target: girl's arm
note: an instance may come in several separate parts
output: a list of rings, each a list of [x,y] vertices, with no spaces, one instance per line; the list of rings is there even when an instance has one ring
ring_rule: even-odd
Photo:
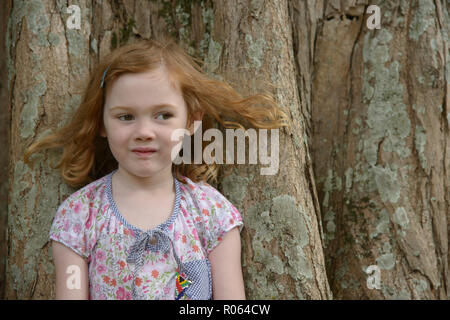
[[[88,268],[88,264],[85,259],[61,243],[56,241],[52,241],[52,250],[54,262],[56,270],[56,300],[89,300]]]
[[[218,300],[232,300],[236,299],[245,300],[245,293],[241,265],[241,246],[239,228],[235,227],[226,234],[221,242],[210,253],[208,257],[211,264],[213,295],[213,299]]]

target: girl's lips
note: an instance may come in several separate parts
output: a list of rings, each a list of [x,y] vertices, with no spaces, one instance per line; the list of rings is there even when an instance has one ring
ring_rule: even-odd
[[[134,152],[137,156],[138,154],[138,157],[148,157],[154,154],[157,151],[151,151],[143,152],[137,151],[133,151],[133,154]]]

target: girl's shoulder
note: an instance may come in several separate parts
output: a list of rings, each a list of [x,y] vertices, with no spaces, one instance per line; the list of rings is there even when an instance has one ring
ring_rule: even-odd
[[[97,200],[103,197],[105,193],[105,190],[107,186],[108,177],[110,174],[96,180],[81,188],[74,192],[64,199],[60,206],[60,207],[65,206],[75,201],[83,203],[89,203]]]
[[[209,213],[213,212],[219,215],[238,217],[240,218],[240,214],[234,205],[220,192],[214,187],[204,181],[195,182],[187,177],[183,176],[185,182],[181,184],[182,186],[182,196],[186,196],[188,201],[192,202],[197,208],[199,213],[209,217]]]
[[[202,240],[202,245],[205,249],[208,255],[222,240],[224,236],[227,232],[235,227],[239,227],[239,231],[242,231],[243,225],[243,221],[239,211],[236,208],[224,195],[211,185],[204,181],[194,182],[188,178],[183,176],[185,181],[182,185],[182,197],[186,197],[185,202],[186,210],[182,210],[184,215],[190,216],[195,224],[197,232]]]
[[[198,201],[199,200],[204,200],[212,202],[219,202],[228,201],[222,193],[217,190],[217,189],[206,182],[202,181],[195,182],[187,177],[183,176],[184,181],[180,181],[182,186],[190,195],[190,196],[194,198]]]
[[[88,258],[94,247],[97,239],[96,232],[101,220],[98,220],[98,213],[101,212],[100,217],[108,210],[103,210],[104,206],[106,184],[108,175],[92,182],[73,193],[62,202],[55,213],[49,236],[50,239],[60,242],[70,248],[83,257]]]

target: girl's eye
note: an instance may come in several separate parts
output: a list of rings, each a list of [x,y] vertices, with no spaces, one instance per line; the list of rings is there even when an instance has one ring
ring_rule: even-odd
[[[166,120],[171,117],[172,117],[172,114],[168,113],[162,113],[161,115],[160,113],[157,117],[157,119],[162,120]],[[163,118],[159,118],[162,116],[163,116]],[[166,117],[168,118],[164,118],[164,116]]]
[[[132,117],[132,116],[128,114],[125,114],[118,117],[118,119],[120,119],[124,117]]]

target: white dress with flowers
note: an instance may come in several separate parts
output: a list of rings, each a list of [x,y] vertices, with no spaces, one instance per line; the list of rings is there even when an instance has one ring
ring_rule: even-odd
[[[237,226],[242,230],[243,224],[240,213],[221,193],[205,182],[195,183],[185,176],[183,181],[179,181],[174,177],[176,199],[170,218],[153,229],[145,231],[135,227],[126,221],[117,208],[112,195],[111,177],[117,170],[93,182],[72,194],[58,207],[50,232],[50,239],[57,241],[72,249],[78,254],[87,259],[89,266],[89,287],[90,299],[211,299],[212,295],[211,268],[207,256],[219,244],[226,232]]]

